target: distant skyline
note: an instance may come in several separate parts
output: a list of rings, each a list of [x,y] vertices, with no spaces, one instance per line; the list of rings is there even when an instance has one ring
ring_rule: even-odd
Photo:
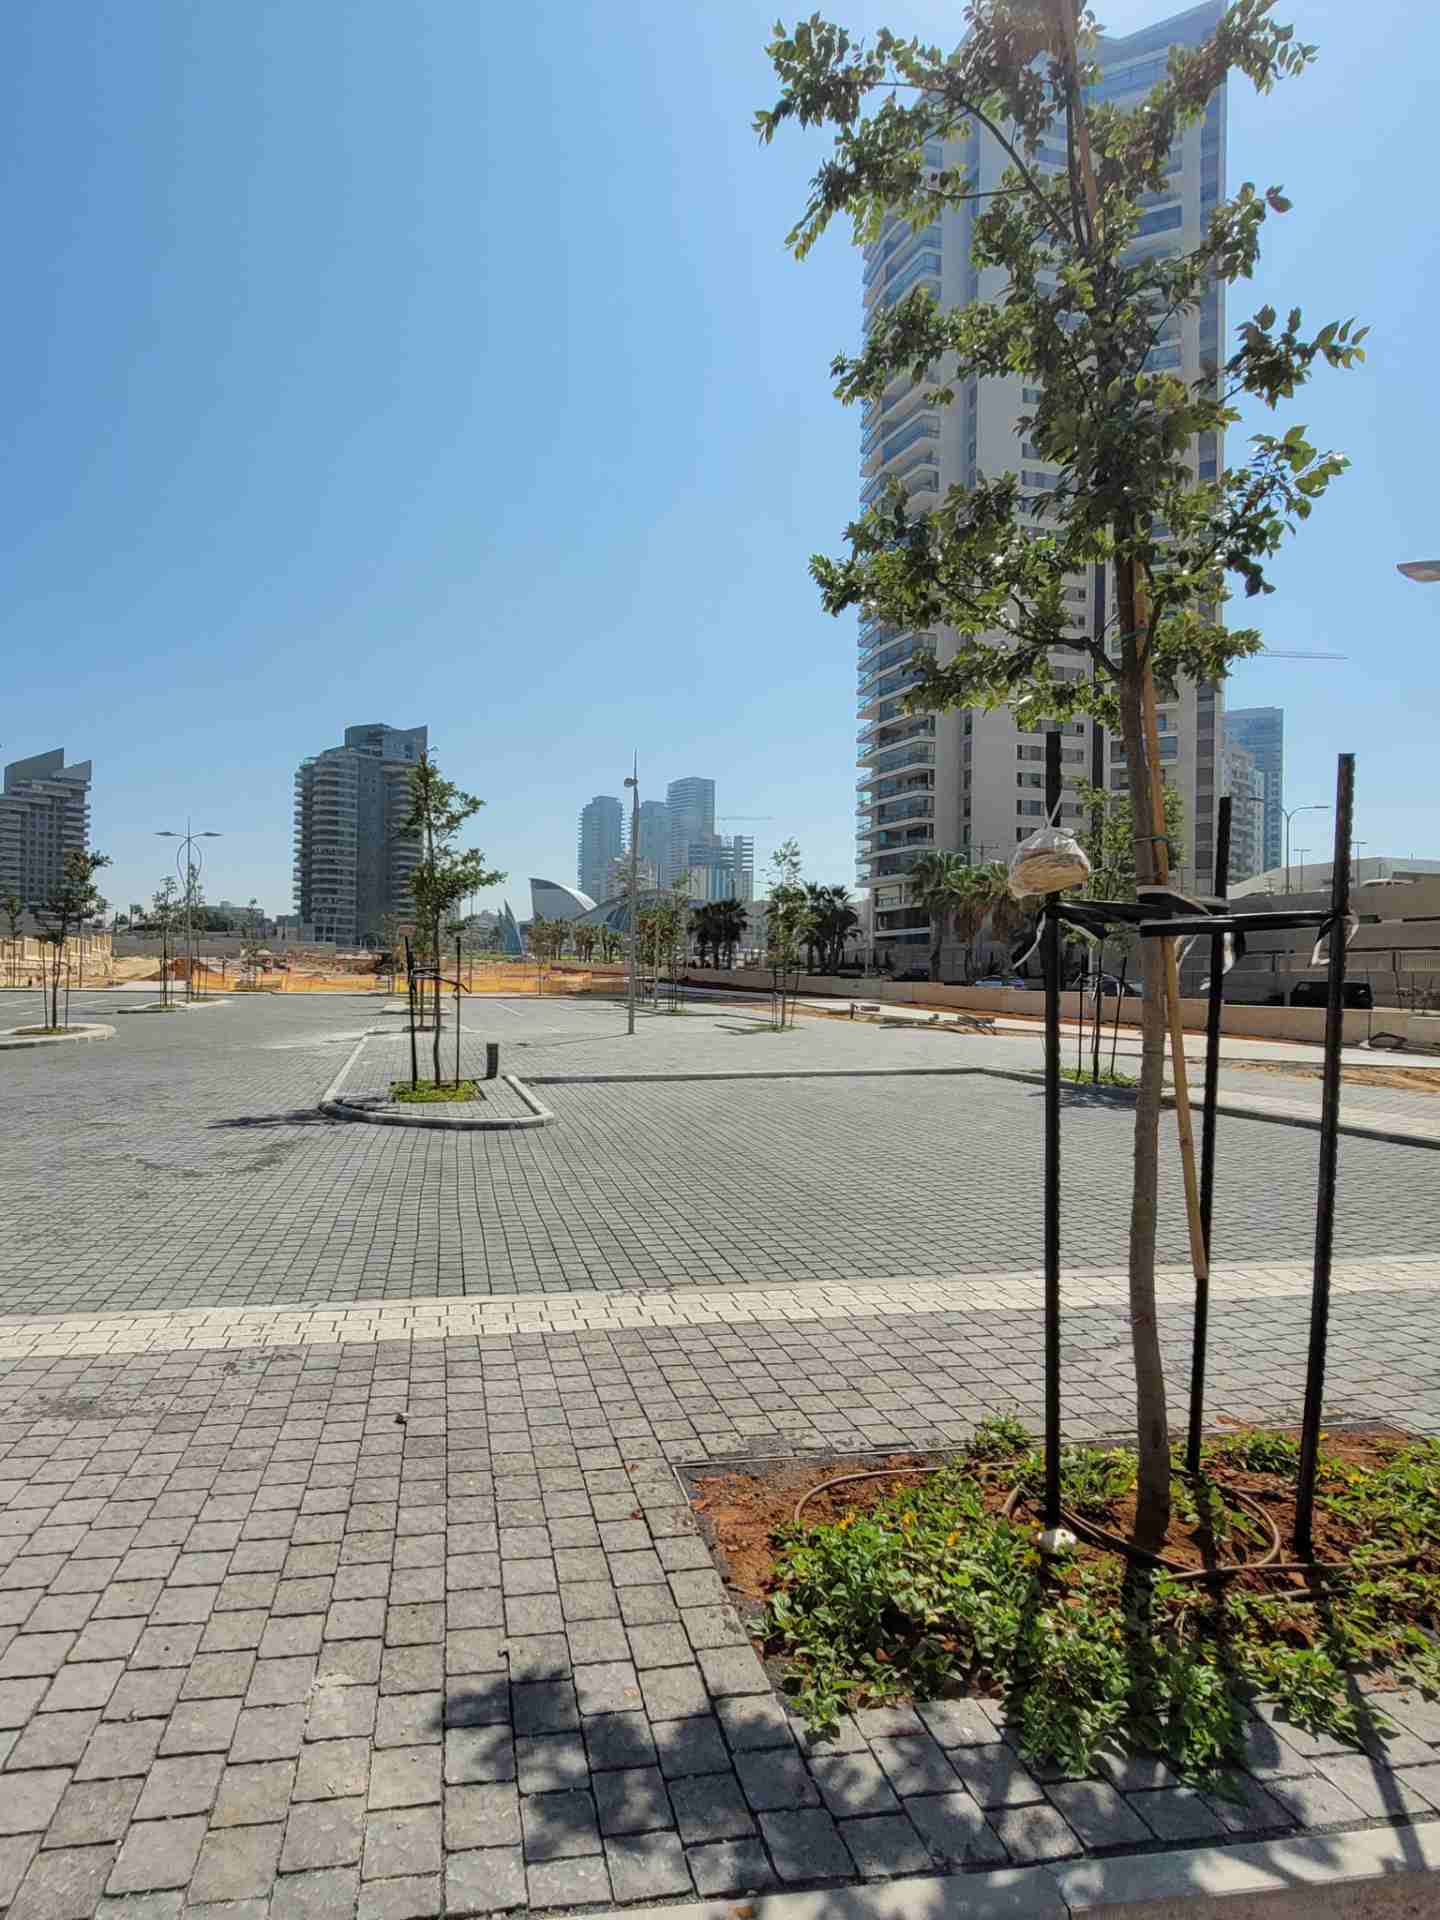
[[[857,256],[839,228],[800,266],[782,246],[826,144],[798,131],[761,150],[749,120],[777,91],[766,57],[774,0],[699,9],[544,0],[508,15],[499,56],[492,16],[462,0],[396,10],[252,0],[238,7],[12,0],[0,21],[0,208],[8,240],[5,661],[0,761],[52,749],[94,762],[92,843],[113,856],[102,890],[123,908],[174,871],[157,829],[205,828],[210,896],[288,907],[292,769],[358,713],[426,724],[443,771],[487,800],[474,834],[518,903],[531,873],[571,874],[578,803],[620,787],[637,749],[644,795],[680,766],[713,769],[728,813],[762,815],[756,866],[792,834],[814,879],[853,880],[855,621],[824,616],[806,569],[812,551],[838,552],[855,503],[860,418],[831,397],[830,359],[858,344]],[[1275,595],[1233,608],[1277,649],[1341,652],[1342,663],[1264,660],[1240,667],[1226,692],[1235,705],[1285,707],[1287,806],[1332,800],[1336,751],[1358,752],[1357,834],[1367,856],[1440,853],[1440,800],[1414,778],[1432,752],[1439,589],[1402,580],[1394,565],[1440,549],[1430,463],[1440,397],[1429,375],[1440,272],[1424,190],[1434,143],[1423,76],[1440,60],[1440,15],[1396,1],[1280,0],[1279,15],[1321,48],[1314,71],[1259,101],[1244,80],[1230,85],[1229,180],[1282,184],[1295,211],[1267,223],[1259,273],[1229,296],[1231,329],[1266,301],[1372,325],[1364,369],[1318,377],[1275,416],[1355,462],[1274,564]],[[845,24],[954,38],[962,15],[952,0],[835,0]],[[1167,6],[1120,0],[1100,11],[1113,34],[1159,19]]]

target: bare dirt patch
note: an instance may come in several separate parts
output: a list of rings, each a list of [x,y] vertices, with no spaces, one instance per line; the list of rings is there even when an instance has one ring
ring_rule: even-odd
[[[1392,1089],[1435,1093],[1440,1092],[1440,1068],[1354,1065],[1342,1065],[1342,1084],[1383,1087]],[[1224,1071],[1253,1072],[1272,1076],[1319,1080],[1323,1071],[1320,1065],[1234,1060],[1222,1062]]]

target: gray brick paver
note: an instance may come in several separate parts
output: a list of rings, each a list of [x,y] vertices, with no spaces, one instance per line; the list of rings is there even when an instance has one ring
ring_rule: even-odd
[[[523,1858],[518,1846],[495,1846],[448,1854],[445,1865],[445,1909],[448,1916],[508,1911],[526,1905],[526,1878]]]
[[[1079,1845],[1056,1808],[1099,1847],[1285,1830],[1294,1817],[1271,1793],[1342,1825],[1430,1805],[1440,1730],[1420,1696],[1399,1697],[1400,1736],[1374,1750],[1382,1763],[1345,1753],[1261,1714],[1250,1735],[1258,1779],[1238,1804],[1183,1789],[1140,1759],[1104,1763],[1109,1786],[1036,1782],[971,1702],[863,1715],[866,1750],[852,1725],[836,1741],[794,1739],[663,1461],[772,1444],[953,1444],[978,1411],[1010,1402],[1025,1370],[1002,1364],[1033,1310],[488,1335],[260,1349],[236,1344],[234,1372],[204,1349],[42,1360],[12,1379],[17,1420],[36,1430],[11,1469],[33,1477],[6,1513],[27,1545],[0,1572],[0,1724],[12,1797],[50,1772],[61,1777],[41,1825],[0,1838],[0,1890],[46,1854],[112,1848],[151,1828],[173,1850],[200,1815],[140,1798],[140,1774],[176,1762],[209,1775],[222,1766],[206,1858],[224,1861],[239,1837],[255,1875],[289,1805],[269,1920],[422,1920],[440,1898],[440,1796],[495,1796],[492,1833],[479,1801],[465,1819],[445,1806],[472,1912],[540,1899],[637,1899],[653,1868],[654,1898],[763,1887],[772,1876],[754,1826],[772,1822],[794,1862],[819,1858],[843,1877],[1062,1856]],[[485,1184],[494,1168],[522,1163],[507,1143],[465,1141],[477,1193],[517,1209],[552,1252],[525,1270],[488,1227],[454,1239],[469,1294],[544,1285],[587,1293],[597,1282],[564,1248],[576,1206],[551,1170],[631,1153],[642,1109],[686,1142],[709,1182],[754,1149],[752,1089],[719,1084],[550,1088],[562,1125],[524,1146],[537,1183],[524,1197]],[[1035,1265],[1020,1224],[1002,1254],[946,1210],[911,1237],[908,1220],[845,1219],[844,1181],[794,1236],[710,1214],[704,1184],[670,1165],[694,1225],[656,1261],[640,1213],[607,1254],[606,1284],[850,1277],[850,1247],[887,1231],[905,1272]],[[1414,1291],[1365,1295],[1365,1342],[1346,1334],[1352,1299],[1337,1295],[1331,1390],[1370,1412],[1377,1367],[1397,1384],[1395,1407],[1440,1425],[1410,1360],[1431,1303]],[[1252,1150],[1253,1176],[1226,1130],[1221,1172],[1232,1256],[1304,1257],[1284,1129],[1235,1126]],[[1215,1402],[1242,1411],[1303,1357],[1303,1291],[1212,1311]],[[305,1256],[145,1275],[139,1305],[281,1299]],[[831,1134],[838,1084],[770,1082],[787,1150],[808,1154],[818,1184],[849,1153]],[[1076,1218],[1077,1269],[1111,1259],[1105,1115],[1067,1115],[1067,1154],[1096,1168],[1091,1225]],[[244,1174],[277,1195],[268,1216],[280,1223],[291,1165],[349,1155],[354,1165],[390,1164],[399,1145],[363,1129],[308,1128],[278,1170]],[[532,1860],[528,1886],[515,1842],[520,1810],[580,1794],[589,1822],[572,1819],[586,1851]],[[108,1217],[96,1216],[96,1258],[22,1282],[91,1305],[146,1238],[142,1212],[104,1265]],[[1115,1342],[1117,1313],[1091,1306],[1067,1313],[1077,1394],[1105,1432],[1124,1411],[1079,1389],[1088,1352]],[[351,1791],[299,1797],[308,1752],[357,1741],[368,1762]],[[1408,1184],[1383,1218],[1396,1252],[1440,1245],[1440,1212]],[[906,1142],[908,1210],[928,1179],[930,1111],[955,1083],[909,1080],[916,1138]],[[320,1057],[226,1040],[226,1062],[274,1085],[324,1069]],[[64,1441],[28,1409],[43,1394],[90,1393],[98,1414]],[[179,1920],[183,1878],[125,1896],[115,1920]],[[1347,1175],[1382,1189],[1405,1151],[1346,1141]],[[361,1882],[369,1760],[412,1755],[385,1778],[370,1870]],[[241,1008],[241,1020],[304,1020],[307,1032],[356,1018],[339,1007]],[[980,1082],[999,1139],[1033,1117],[1001,1082]],[[317,1250],[334,1300],[387,1290]],[[846,1142],[884,1083],[844,1083]],[[407,1142],[418,1177],[455,1143]],[[192,1102],[165,1126],[199,1156]],[[867,1791],[851,1806],[835,1787],[845,1762]],[[435,1292],[417,1250],[405,1291]],[[198,1221],[216,1189],[197,1182],[185,1202]],[[102,1438],[115,1395],[126,1396],[121,1432]],[[1266,1370],[1235,1364],[1246,1345],[1266,1351]],[[623,1211],[627,1184],[607,1175],[606,1199]]]

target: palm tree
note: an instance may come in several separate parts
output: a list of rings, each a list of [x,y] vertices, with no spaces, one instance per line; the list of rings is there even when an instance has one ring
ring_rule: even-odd
[[[707,951],[711,954],[712,964],[718,966],[720,939],[718,928],[718,902],[705,902],[696,907],[690,914],[689,930],[696,944],[698,966],[705,967]]]
[[[734,967],[735,947],[744,936],[748,923],[748,916],[742,902],[733,897],[708,903],[698,913],[704,915],[708,940],[716,966]]]
[[[820,911],[819,926],[823,971],[835,973],[843,962],[845,939],[859,923],[859,915],[852,902],[847,888],[842,883],[823,889],[825,899]]]
[[[907,876],[914,901],[929,914],[931,929],[930,954],[930,980],[939,983],[942,947],[953,917],[963,911],[967,913],[976,893],[975,872],[966,855],[939,849],[919,855]]]
[[[1002,862],[991,862],[975,870],[986,895],[987,903],[986,916],[993,939],[1008,943],[1028,919],[1027,911],[1010,891],[1008,867]]]

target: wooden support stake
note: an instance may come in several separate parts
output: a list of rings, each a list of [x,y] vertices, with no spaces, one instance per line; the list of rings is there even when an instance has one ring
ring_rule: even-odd
[[[1198,1285],[1208,1281],[1209,1265],[1201,1212],[1199,1184],[1190,1104],[1177,964],[1173,939],[1161,938],[1164,971],[1164,988],[1173,1068],[1176,1119],[1182,1163],[1192,1267]],[[1154,865],[1157,882],[1163,886],[1169,883],[1169,847],[1165,838],[1164,787],[1159,751],[1154,682],[1147,660],[1144,671],[1142,709],[1146,752],[1151,771],[1152,827],[1154,835]]]

